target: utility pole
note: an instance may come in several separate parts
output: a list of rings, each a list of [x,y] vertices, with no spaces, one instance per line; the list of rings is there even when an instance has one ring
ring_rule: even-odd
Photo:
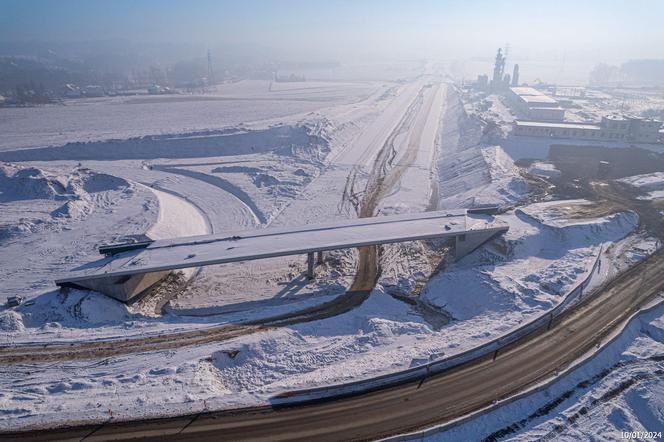
[[[211,86],[215,84],[213,71],[212,68],[211,53],[209,49],[207,51],[207,75],[208,85]]]

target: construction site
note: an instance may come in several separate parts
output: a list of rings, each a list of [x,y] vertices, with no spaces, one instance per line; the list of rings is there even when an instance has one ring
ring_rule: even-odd
[[[0,107],[0,440],[261,440],[280,441],[395,440],[617,440],[633,433],[655,441],[663,427],[664,293],[664,99],[652,63],[627,57],[619,46],[600,46],[617,60],[607,64],[561,32],[520,39],[529,27],[572,26],[577,18],[529,5],[527,24],[516,9],[465,12],[427,5],[438,12],[415,18],[390,4],[383,8],[396,15],[373,21],[361,7],[340,17],[326,6],[279,5],[281,9],[207,6],[199,8],[148,8],[140,1],[130,7],[118,5],[130,43],[5,44],[0,66],[7,82],[23,75],[38,82],[19,89],[26,102]],[[134,18],[150,16],[171,24],[168,38],[185,40],[181,28],[206,42],[159,43],[158,29],[141,29],[156,42],[144,45],[130,31]],[[64,24],[71,10],[110,33],[118,19],[111,13],[92,16],[86,8],[53,10]],[[202,38],[211,28],[237,36],[236,42]],[[456,26],[475,27],[478,39],[458,39]],[[16,22],[29,23],[34,15],[14,4]],[[51,85],[63,83],[66,92],[55,96]],[[495,50],[497,34],[511,42]],[[577,8],[587,27],[591,16]],[[346,33],[332,33],[328,20]]]

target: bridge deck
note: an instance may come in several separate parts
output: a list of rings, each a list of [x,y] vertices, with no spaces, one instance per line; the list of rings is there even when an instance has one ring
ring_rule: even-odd
[[[357,247],[407,241],[454,237],[475,232],[505,232],[508,227],[494,221],[492,217],[480,214],[468,213],[464,210],[456,210],[347,220],[331,223],[290,228],[273,228],[190,237],[156,241],[144,248],[125,252],[90,263],[73,270],[55,281],[59,285],[81,281],[226,263]]]

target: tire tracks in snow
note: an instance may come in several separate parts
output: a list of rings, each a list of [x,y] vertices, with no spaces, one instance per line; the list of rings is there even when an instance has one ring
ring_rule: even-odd
[[[482,418],[474,413],[493,409],[529,393],[529,389],[544,388],[566,373],[580,367],[601,344],[610,345],[613,334],[623,329],[638,312],[659,297],[664,286],[661,275],[664,270],[664,252],[660,250],[598,289],[594,295],[586,297],[553,321],[549,327],[543,327],[504,348],[493,357],[474,359],[458,367],[425,378],[379,388],[368,394],[360,394],[312,404],[277,407],[269,405],[230,410],[213,411],[169,418],[151,419],[135,422],[113,422],[103,425],[105,431],[95,435],[100,439],[129,440],[141,435],[149,440],[348,440],[373,440],[406,433],[403,438],[422,439],[432,435],[427,431],[407,433],[469,417]],[[9,434],[19,440],[59,440],[69,432],[91,433],[98,425],[80,425],[72,428]]]
[[[267,217],[248,194],[242,189],[221,177],[209,175],[204,173],[165,165],[152,165],[153,169],[168,173],[179,175],[205,182],[221,189],[225,191],[237,199],[247,210],[252,216],[256,225],[263,225],[267,223]]]
[[[32,362],[45,362],[93,359],[135,353],[159,351],[218,342],[279,327],[319,320],[343,314],[359,306],[367,299],[374,288],[380,274],[378,263],[378,248],[374,246],[359,248],[358,270],[351,287],[342,295],[326,303],[298,311],[247,322],[217,326],[182,332],[170,332],[143,337],[90,342],[25,345],[14,347],[0,347],[0,363],[9,365]],[[398,137],[411,131],[423,106],[426,86],[421,89],[382,146],[374,162],[365,194],[358,211],[359,218],[373,216],[378,205],[417,157],[420,134],[415,134],[414,140],[409,140],[406,151],[396,165],[393,164],[398,153],[395,143]],[[211,177],[201,173],[162,165],[152,165],[155,170],[183,175],[190,178],[198,179],[226,190],[233,189],[236,193],[230,192],[244,204],[256,217],[257,221],[265,222],[265,217],[245,192],[219,177]]]
[[[429,86],[424,86],[411,103],[395,128],[390,134],[379,152],[373,165],[364,191],[364,195],[356,209],[359,218],[374,217],[380,203],[399,181],[405,172],[416,160],[420,145],[420,140],[427,116],[431,110],[433,99],[429,100],[428,104],[425,108],[425,92]],[[381,273],[378,260],[379,250],[378,245],[359,248],[358,272],[349,292],[354,293],[355,307],[359,306],[366,300],[376,284]],[[396,143],[398,136],[408,135],[406,149],[395,166],[394,162],[398,154]],[[353,192],[352,185],[347,184],[344,197],[349,197]],[[355,176],[349,176],[347,183],[354,183]],[[426,112],[423,118],[418,119],[422,112]]]

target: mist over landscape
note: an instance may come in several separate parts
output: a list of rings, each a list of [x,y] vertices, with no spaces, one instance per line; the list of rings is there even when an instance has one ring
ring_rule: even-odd
[[[513,2],[503,5],[484,0],[474,2],[471,8],[461,1],[414,1],[406,7],[395,1],[337,2],[290,1],[277,4],[268,1],[238,2],[199,1],[192,4],[152,1],[139,2],[119,1],[106,4],[81,1],[54,2],[5,0],[0,18],[0,91],[8,92],[24,79],[45,83],[46,87],[57,88],[59,82],[89,81],[103,83],[104,87],[133,85],[141,82],[136,77],[151,72],[161,80],[174,84],[193,81],[206,75],[206,54],[210,51],[214,70],[219,80],[239,77],[264,78],[276,69],[310,70],[320,64],[350,66],[400,60],[436,59],[454,64],[456,76],[472,78],[492,63],[494,46],[509,43],[511,60],[525,67],[523,81],[537,80],[562,83],[587,84],[593,66],[603,63],[615,68],[616,72],[601,80],[661,84],[664,33],[659,20],[664,6],[655,1]],[[336,75],[332,70],[312,73],[317,77]]]
[[[664,427],[664,73],[664,2],[654,0],[508,1],[473,0],[353,1],[0,0],[0,441],[102,440],[293,441],[398,440],[436,441],[661,440]]]

